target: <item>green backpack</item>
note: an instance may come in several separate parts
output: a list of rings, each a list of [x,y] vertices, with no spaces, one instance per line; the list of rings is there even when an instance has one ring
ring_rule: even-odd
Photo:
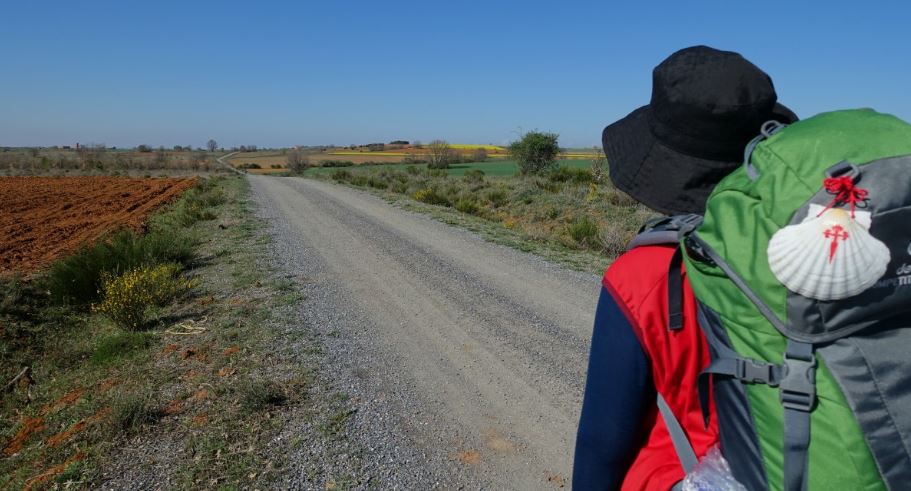
[[[825,113],[786,127],[770,122],[747,148],[744,166],[724,179],[711,194],[702,224],[681,236],[687,275],[699,303],[699,322],[709,343],[712,363],[699,379],[700,395],[705,409],[711,396],[717,407],[721,447],[735,477],[749,489],[807,489],[894,490],[911,488],[911,124],[867,109]]]

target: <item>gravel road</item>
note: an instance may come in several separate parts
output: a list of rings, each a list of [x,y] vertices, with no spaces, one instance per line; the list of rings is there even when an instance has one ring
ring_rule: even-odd
[[[324,181],[249,175],[258,215],[267,221],[280,269],[302,280],[307,298],[301,306],[301,320],[323,338],[329,373],[356,407],[348,432],[364,449],[361,480],[386,489],[553,489],[565,482],[568,487],[595,303],[600,286],[596,276],[565,270],[534,256],[483,241],[474,234],[395,207],[372,195]],[[292,464],[286,486],[308,487],[307,477]],[[307,450],[303,449],[297,459],[305,459]]]

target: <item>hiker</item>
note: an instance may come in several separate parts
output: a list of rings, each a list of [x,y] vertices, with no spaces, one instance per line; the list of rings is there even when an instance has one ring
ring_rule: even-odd
[[[911,359],[911,182],[911,124],[869,109],[834,111],[797,122],[794,114],[779,105],[769,77],[737,55],[699,47],[678,51],[655,69],[651,104],[604,129],[603,139],[613,182],[643,204],[672,216],[649,222],[605,274],[594,329],[588,378],[577,441],[574,483],[576,489],[674,489],[755,490],[906,489],[911,479]]]
[[[718,443],[717,420],[713,417],[705,427],[696,387],[698,373],[710,363],[707,343],[696,322],[696,302],[679,265],[679,248],[674,244],[636,247],[617,259],[606,272],[596,312],[587,380],[576,445],[573,479],[573,489],[669,490],[683,479],[685,473],[659,411],[659,399],[675,415],[699,459]],[[710,192],[721,179],[742,164],[744,149],[766,121],[775,120],[787,124],[797,120],[796,114],[779,104],[770,77],[739,54],[698,45],[675,52],[654,69],[651,102],[604,129],[603,145],[610,167],[610,177],[616,187],[653,210],[666,215],[702,214]],[[669,294],[678,296],[681,310],[669,313]],[[669,280],[669,268],[678,278]]]

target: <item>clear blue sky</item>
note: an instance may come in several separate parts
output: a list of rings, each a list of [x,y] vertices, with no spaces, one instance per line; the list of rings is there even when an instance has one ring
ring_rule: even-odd
[[[0,14],[0,145],[49,145],[93,142],[111,145],[202,145],[210,136],[224,145],[290,146],[296,144],[345,144],[400,139],[428,141],[437,138],[466,143],[505,143],[522,130],[537,129],[559,132],[563,146],[597,145],[602,127],[648,101],[653,67],[674,50],[697,43],[740,52],[773,76],[781,100],[804,117],[823,111],[849,107],[870,107],[911,120],[911,33],[911,2],[769,1],[576,2],[536,1],[485,2],[325,1],[321,2],[1,1]]]

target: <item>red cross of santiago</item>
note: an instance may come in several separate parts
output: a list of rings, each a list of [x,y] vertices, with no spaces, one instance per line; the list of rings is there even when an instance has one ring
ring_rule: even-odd
[[[841,225],[834,225],[834,226],[824,231],[824,237],[833,239],[830,245],[829,258],[830,264],[833,260],[840,240],[844,241],[848,239],[849,235]]]

